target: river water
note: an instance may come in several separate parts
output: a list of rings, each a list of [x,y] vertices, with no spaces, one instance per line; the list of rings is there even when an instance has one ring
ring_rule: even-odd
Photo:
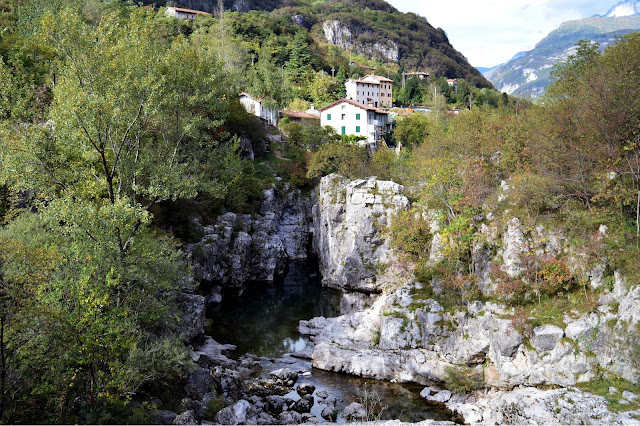
[[[312,383],[318,391],[324,390],[337,399],[340,411],[348,404],[360,401],[365,392],[380,397],[380,407],[384,407],[381,419],[399,419],[406,422],[415,422],[426,419],[452,420],[444,410],[429,404],[418,395],[423,386],[410,384],[401,384],[376,381],[312,368],[310,361],[294,359],[286,354],[313,348],[313,343],[306,337],[298,335],[297,328],[299,320],[318,316],[333,317],[339,315],[341,291],[321,287],[319,276],[304,263],[292,263],[285,277],[272,285],[261,284],[248,288],[242,296],[234,299],[228,298],[220,305],[209,308],[208,316],[212,321],[208,333],[218,342],[237,345],[236,357],[249,353],[263,357],[278,358],[282,357],[285,362],[282,366],[294,367],[308,371],[302,381]],[[315,404],[311,412],[319,417],[321,405]],[[288,397],[299,398],[293,391]],[[280,366],[277,362],[271,370]],[[339,417],[339,424],[345,420]]]

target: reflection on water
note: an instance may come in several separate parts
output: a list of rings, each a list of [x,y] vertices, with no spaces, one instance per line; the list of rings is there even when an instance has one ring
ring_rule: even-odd
[[[318,316],[333,317],[339,315],[341,292],[321,287],[318,276],[309,270],[305,263],[290,264],[289,272],[283,280],[272,285],[257,285],[245,291],[244,295],[235,299],[225,298],[223,303],[209,309],[208,316],[213,322],[208,332],[217,342],[235,344],[238,348],[235,355],[239,356],[248,353],[264,357],[281,357],[285,354],[313,348],[313,344],[308,338],[300,336],[297,330],[298,321]],[[264,374],[281,367],[310,371],[311,375],[302,376],[299,381],[313,383],[317,391],[324,390],[337,399],[337,406],[341,412],[344,407],[353,402],[358,402],[365,389],[381,397],[381,406],[386,407],[381,418],[386,420],[397,419],[407,422],[416,422],[426,419],[451,420],[450,416],[441,409],[428,404],[419,395],[422,385],[399,384],[363,379],[358,377],[312,369],[309,361],[286,357],[278,360]],[[318,418],[323,407],[315,395],[316,402],[311,410]],[[287,395],[294,399],[300,398],[293,392]],[[338,423],[344,423],[344,419],[338,417]]]
[[[307,338],[299,335],[297,328],[299,320],[312,318],[318,316],[333,317],[339,314],[341,292],[321,287],[318,276],[310,271],[306,263],[292,263],[286,276],[280,281],[273,284],[259,284],[247,289],[240,298],[225,298],[223,304],[209,308],[208,316],[212,321],[212,325],[208,332],[216,341],[237,345],[237,355],[249,353],[261,356],[276,357],[289,353],[311,348],[312,344]]]
[[[397,419],[404,422],[417,422],[427,419],[447,421],[451,421],[451,415],[444,409],[428,404],[419,394],[424,386],[413,384],[400,384],[373,380],[315,369],[313,369],[311,376],[305,377],[299,381],[311,383],[316,387],[315,400],[311,413],[319,417],[324,407],[317,395],[317,391],[325,390],[338,400],[336,406],[341,414],[345,407],[353,402],[362,402],[366,392],[371,397],[379,398],[380,403],[376,405],[376,412],[381,408],[380,420],[393,420]],[[299,399],[295,391],[287,395],[293,399]],[[345,423],[345,419],[340,415],[337,420],[338,423]]]

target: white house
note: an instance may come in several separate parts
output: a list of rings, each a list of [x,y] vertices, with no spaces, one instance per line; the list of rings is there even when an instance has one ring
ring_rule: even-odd
[[[360,80],[367,83],[370,82],[379,82],[379,105],[373,105],[383,108],[391,108],[393,103],[393,80],[382,76],[372,74],[364,77]]]
[[[359,80],[350,79],[345,82],[346,92],[346,97],[364,105],[370,105],[376,107],[391,108],[393,100],[392,94],[393,86],[393,80],[384,77],[371,74]]]
[[[270,125],[277,126],[278,122],[278,109],[268,107],[263,104],[263,99],[255,97],[252,95],[245,92],[240,93],[240,102],[249,113],[266,121]]]
[[[165,15],[183,19],[195,19],[196,16],[200,14],[201,15],[210,16],[212,15],[206,12],[176,7],[166,7]]]
[[[353,100],[361,104],[377,107],[380,105],[380,83],[376,81],[367,81],[350,79],[345,82],[346,92],[346,98]]]
[[[321,114],[321,126],[331,126],[339,135],[351,135],[362,136],[366,138],[366,143],[375,143],[381,139],[386,132],[390,131],[390,126],[388,113],[376,107],[365,105],[354,100],[350,99],[342,99],[319,110]]]

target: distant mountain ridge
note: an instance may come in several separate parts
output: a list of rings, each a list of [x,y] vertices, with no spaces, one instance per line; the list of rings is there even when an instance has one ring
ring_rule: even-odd
[[[513,95],[528,98],[537,98],[543,95],[550,82],[551,71],[556,64],[567,59],[571,54],[575,53],[575,46],[581,40],[588,40],[599,43],[603,48],[615,42],[616,37],[640,30],[640,0],[627,0],[617,4],[610,9],[605,16],[598,16],[565,22],[557,29],[553,31],[537,44],[533,50],[517,55],[506,63],[496,68],[482,73],[486,78],[492,82],[496,89]]]

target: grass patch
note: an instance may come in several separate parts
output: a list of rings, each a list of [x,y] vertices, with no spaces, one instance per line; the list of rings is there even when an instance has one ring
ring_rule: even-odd
[[[392,310],[394,311],[387,311],[383,312],[383,316],[399,318],[400,319],[408,320],[408,317],[406,313],[402,311],[396,310]]]
[[[588,382],[579,383],[575,386],[584,391],[605,397],[608,408],[611,412],[618,413],[640,409],[640,399],[635,402],[631,401],[622,404],[621,400],[623,400],[622,393],[628,391],[640,395],[640,385],[635,385],[631,382],[622,378],[617,377],[603,377],[592,380]],[[611,395],[609,392],[610,387],[614,387],[617,391]]]
[[[580,316],[596,310],[598,306],[598,294],[590,293],[586,295],[578,291],[572,293],[557,295],[554,297],[545,297],[541,298],[539,303],[532,301],[529,304],[515,307],[514,314],[504,316],[511,320],[514,327],[518,331],[525,336],[530,334],[531,330],[539,326],[546,325],[554,325],[564,329],[566,325],[563,319],[565,315],[571,313],[579,317]],[[495,302],[499,303],[502,301],[494,300]]]
[[[464,393],[483,388],[485,383],[483,373],[479,372],[467,367],[450,366],[445,368],[445,375],[444,379],[446,388],[457,393]]]

